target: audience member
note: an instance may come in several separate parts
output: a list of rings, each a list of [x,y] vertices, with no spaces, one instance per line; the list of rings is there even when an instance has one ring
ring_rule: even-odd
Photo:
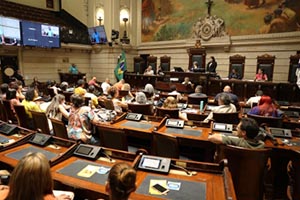
[[[2,195],[3,199],[10,200],[22,200],[26,199],[37,200],[70,200],[71,198],[65,194],[55,197],[53,193],[53,182],[49,162],[45,155],[39,152],[34,153],[30,153],[20,159],[17,165],[14,169],[10,177],[9,186],[6,191],[6,195]]]
[[[231,103],[231,99],[229,95],[230,94],[225,93],[221,93],[218,98],[218,106],[212,109],[212,110],[209,114],[204,121],[204,122],[208,122],[213,119],[213,113],[232,113],[237,111],[235,105]]]
[[[13,76],[16,80],[21,82],[24,87],[25,85],[25,81],[23,76],[22,75],[20,70],[17,70],[15,71]]]
[[[178,102],[174,97],[170,96],[166,98],[163,103],[162,108],[173,109],[178,108],[178,104],[177,104]],[[179,118],[183,120],[188,121],[186,113],[183,113],[179,111],[178,110],[179,114]]]
[[[235,68],[232,68],[232,70],[228,77],[230,79],[241,79],[241,77],[239,73],[237,72]]]
[[[84,103],[84,97],[80,95],[74,93],[71,97],[72,108],[71,106],[70,112],[67,130],[68,132],[68,137],[75,140],[80,140],[85,143],[94,144],[98,144],[99,141],[98,138],[93,135],[92,122],[96,123],[96,122],[100,121],[98,117],[89,106],[85,106]]]
[[[197,85],[195,89],[195,92],[191,94],[189,94],[189,97],[207,97],[207,95],[203,93],[202,92],[203,87],[201,85]]]
[[[77,82],[77,86],[74,90],[74,94],[77,94],[83,96],[85,95],[87,91],[86,90],[85,88],[84,90],[85,85],[85,81],[83,79],[79,79]]]
[[[147,102],[147,98],[145,94],[146,93],[141,92],[137,92],[135,98],[135,102],[139,104],[146,104]]]
[[[237,136],[239,137],[234,137],[226,136],[222,134],[217,134],[209,135],[208,140],[217,144],[221,144],[232,145],[240,147],[247,148],[255,149],[264,148],[264,142],[256,139],[257,134],[258,135],[259,131],[259,127],[255,120],[250,118],[242,118],[240,122],[237,127]]]
[[[40,104],[39,101],[34,101],[34,100],[38,95],[37,90],[33,88],[30,88],[26,91],[25,98],[22,102],[23,107],[24,106],[26,113],[30,119],[31,117],[32,119],[31,111],[30,113],[31,109],[33,111],[42,112],[42,111],[39,105]]]
[[[76,64],[72,63],[74,64],[71,64],[70,68],[69,66],[69,73],[74,74],[78,74],[79,72],[77,67]]]
[[[89,85],[88,89],[84,96],[84,97],[91,98],[93,108],[97,108],[98,106],[98,97],[94,94],[95,90],[95,89],[94,85]]]
[[[88,83],[88,85],[92,85],[96,88],[98,88],[96,89],[100,88],[100,86],[97,82],[97,78],[95,77],[93,77]]]
[[[123,80],[122,78],[121,80],[113,85],[120,91],[122,88],[125,82],[124,78]]]
[[[25,99],[25,96],[22,92],[23,86],[22,88],[22,83],[19,81],[14,81],[16,82],[12,82],[9,84],[9,88],[15,89],[16,90],[16,94],[17,98],[20,102]]]
[[[128,91],[128,94],[126,96],[122,97],[122,102],[127,102],[127,103],[132,101],[134,98],[134,97],[131,92],[131,88],[129,84],[128,83],[124,83],[124,85],[123,85],[121,90],[124,91]]]
[[[183,98],[181,94],[178,92],[177,91],[176,85],[171,85],[170,88],[171,92],[168,93],[168,95],[177,95],[177,101],[181,100]]]
[[[212,59],[207,63],[207,72],[216,73],[217,63],[214,57],[214,56],[209,57]]]
[[[266,96],[264,95],[260,98],[258,106],[253,107],[248,113],[249,114],[264,116],[279,117],[279,115],[275,106],[270,96]]]
[[[61,90],[58,86],[57,88],[57,84],[55,80],[54,81],[50,81],[49,87],[50,86],[49,88],[53,89],[54,94],[57,95],[59,90],[60,92]]]
[[[154,75],[154,72],[151,65],[149,65],[144,72],[144,75]]]
[[[110,79],[106,78],[106,79],[101,85],[101,89],[102,87],[103,94],[107,95],[108,93],[109,88],[111,87],[110,83]]]
[[[19,105],[21,104],[19,100],[17,99],[16,94],[16,90],[11,88],[9,88],[6,94],[6,100],[9,100],[10,101],[11,109],[15,115],[15,111],[13,106],[15,105]]]
[[[51,102],[48,106],[45,112],[48,118],[53,118],[62,121],[64,116],[65,119],[67,119],[69,118],[69,114],[68,110],[69,110],[71,106],[65,104],[65,96],[61,94],[58,94],[53,97]]]
[[[136,190],[136,172],[134,168],[126,163],[124,163],[120,162],[120,163],[115,164],[110,170],[106,184],[106,191],[109,195],[109,199],[112,200],[126,200],[128,199],[130,194]]]
[[[191,85],[192,87],[192,83],[189,78],[190,77],[185,77],[183,82],[182,83],[182,84],[187,85]]]
[[[223,92],[222,93],[218,93],[215,97],[215,102],[218,102],[218,99],[220,95],[224,93],[229,95],[230,99],[231,99],[231,103],[232,103],[238,108],[239,108],[239,104],[238,97],[234,94],[233,94],[230,86],[228,85],[227,85],[223,88]]]
[[[258,72],[255,77],[255,81],[268,81],[268,79],[267,74],[264,73],[264,69],[259,68],[258,71]]]
[[[61,91],[66,92],[69,86],[68,82],[63,81],[62,83],[61,81],[60,87]]]
[[[146,84],[144,89],[143,91],[148,98],[148,100],[152,102],[153,104],[155,96],[155,92],[154,88],[152,84],[148,83],[149,84]]]
[[[162,67],[159,65],[157,69],[157,73],[156,74],[161,76],[165,75],[164,74]]]
[[[38,79],[39,78],[35,76],[33,79],[33,81],[30,86],[30,87],[34,87],[34,88],[38,89],[38,86],[42,84]]]
[[[10,86],[6,83],[2,83],[0,87],[1,92],[0,96],[1,94],[1,100],[4,99],[6,99],[6,94],[9,87]]]
[[[118,99],[119,93],[119,89],[118,91],[117,87],[113,86],[109,89],[108,93],[110,97],[111,96],[114,107],[114,110],[118,113],[122,113],[124,108],[125,111],[128,107],[127,103],[123,102]]]
[[[261,90],[257,90],[256,94],[254,95],[256,96],[251,97],[247,100],[246,105],[249,106],[253,107],[253,103],[254,104],[258,105],[259,99],[260,101],[262,94],[263,96],[263,91]]]

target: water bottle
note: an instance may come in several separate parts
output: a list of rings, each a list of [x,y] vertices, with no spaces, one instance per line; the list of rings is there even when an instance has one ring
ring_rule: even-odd
[[[202,101],[200,101],[200,113],[204,112],[203,111],[204,102]]]

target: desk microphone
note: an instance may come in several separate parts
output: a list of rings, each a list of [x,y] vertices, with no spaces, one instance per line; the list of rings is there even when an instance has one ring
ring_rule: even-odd
[[[184,173],[185,171],[187,175],[192,176],[197,174],[198,173],[194,171],[190,171],[183,167],[178,165],[174,164],[171,163],[171,166],[175,167],[184,171]]]
[[[105,157],[109,159],[110,162],[114,162],[114,161],[103,149],[102,153]]]

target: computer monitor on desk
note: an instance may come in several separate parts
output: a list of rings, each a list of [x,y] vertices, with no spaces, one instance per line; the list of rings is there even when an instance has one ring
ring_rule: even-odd
[[[175,72],[184,72],[184,70],[180,67],[174,67]]]

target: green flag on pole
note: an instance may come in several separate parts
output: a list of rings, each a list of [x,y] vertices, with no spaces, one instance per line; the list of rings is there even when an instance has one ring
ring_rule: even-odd
[[[122,79],[123,79],[124,70],[125,71],[127,70],[127,66],[125,53],[123,50],[122,52],[119,59],[118,60],[117,66],[116,67],[114,71],[114,73],[118,81]]]

